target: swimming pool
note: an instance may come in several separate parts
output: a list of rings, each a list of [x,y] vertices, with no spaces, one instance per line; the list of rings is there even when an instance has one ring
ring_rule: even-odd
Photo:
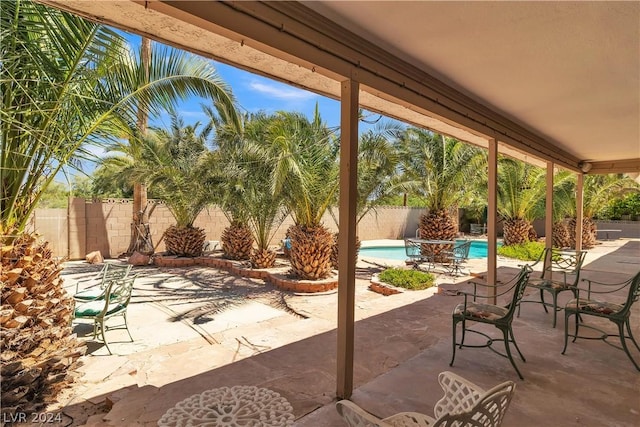
[[[359,252],[360,257],[364,258],[368,257],[403,261],[407,259],[404,246],[377,246],[375,247],[362,247]],[[470,259],[486,258],[488,250],[486,241],[478,240],[472,240],[469,255]],[[456,243],[461,243],[465,241],[460,240]]]

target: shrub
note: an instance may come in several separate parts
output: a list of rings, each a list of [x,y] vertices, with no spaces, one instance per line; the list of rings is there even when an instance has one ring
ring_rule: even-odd
[[[409,270],[397,268],[392,268],[384,271],[379,275],[379,279],[383,282],[399,287],[412,290],[419,290],[426,289],[434,285],[435,278],[432,274],[414,270]]]
[[[521,244],[511,245],[498,247],[497,251],[499,255],[506,257],[513,258],[525,261],[534,261],[538,259],[544,249],[545,245],[543,242],[533,241],[535,242],[528,242]]]

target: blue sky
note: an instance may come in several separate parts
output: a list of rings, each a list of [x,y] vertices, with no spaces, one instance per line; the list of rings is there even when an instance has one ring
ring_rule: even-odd
[[[303,113],[308,117],[312,117],[317,103],[323,120],[330,128],[339,127],[340,121],[340,105],[338,101],[267,78],[212,60],[212,62],[221,78],[231,87],[234,94],[242,111],[253,112],[264,111],[268,113],[279,111],[293,111]],[[208,100],[196,97],[192,97],[180,103],[177,110],[187,126],[197,122],[206,123],[207,119],[201,108],[202,103],[209,104]],[[169,128],[170,124],[169,114],[165,114],[160,117],[150,119],[150,125]],[[140,36],[122,32],[134,50],[138,50],[140,45]],[[84,162],[83,166],[85,173],[92,173],[96,164]],[[374,127],[369,124],[361,122],[359,127],[361,132]],[[99,158],[106,154],[100,148],[93,151]],[[379,115],[365,113],[368,117],[375,120]],[[62,174],[56,180],[66,182]],[[75,171],[69,171],[71,176],[76,175]]]

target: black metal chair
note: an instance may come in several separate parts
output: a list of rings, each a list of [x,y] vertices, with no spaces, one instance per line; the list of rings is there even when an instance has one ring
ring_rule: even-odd
[[[532,302],[542,304],[545,311],[548,313],[547,305],[553,307],[553,328],[556,328],[557,318],[557,312],[563,308],[558,306],[557,301],[559,293],[566,291],[572,291],[576,298],[576,291],[580,276],[581,268],[585,258],[586,252],[582,251],[565,250],[554,248],[545,248],[539,258],[530,268],[534,268],[538,263],[543,263],[543,267],[539,277],[531,277],[527,286],[539,289],[540,295],[540,301],[532,300],[523,300],[522,302]],[[552,296],[552,303],[545,302],[544,297],[544,292],[549,292]],[[554,278],[559,275],[563,276],[560,279]],[[568,281],[568,275],[573,277]],[[518,310],[518,317],[521,311]]]
[[[430,271],[434,264],[433,257],[428,249],[432,248],[428,245],[422,245],[419,241],[411,239],[405,239],[405,253],[407,257],[407,263],[412,264],[414,269],[421,270],[421,264],[426,264],[426,271]]]
[[[626,342],[630,340],[640,352],[640,348],[632,333],[630,322],[630,316],[633,304],[640,298],[640,271],[635,276],[621,283],[605,283],[584,279],[588,284],[587,289],[577,289],[576,298],[569,301],[565,307],[565,336],[562,354],[566,352],[569,336],[573,337],[572,343],[578,338],[585,339],[599,339],[616,348],[623,350],[638,371],[640,371],[640,365],[635,361],[630,352]],[[616,324],[619,334],[610,334],[593,326],[581,323],[584,316],[594,316],[606,319]],[[625,302],[604,301],[612,294],[621,292],[628,287]],[[600,336],[579,336],[579,327],[592,329],[600,333]],[[569,334],[569,319],[571,315],[575,315],[575,334]],[[607,341],[608,337],[619,337],[621,346],[616,345]],[[592,299],[592,295],[596,295],[597,299]],[[581,294],[587,296],[582,299]]]
[[[524,379],[513,359],[510,348],[512,342],[522,361],[526,361],[516,343],[512,328],[513,315],[524,293],[531,271],[530,266],[524,265],[518,275],[508,283],[501,285],[489,285],[474,283],[474,293],[459,292],[464,295],[464,302],[455,307],[452,315],[453,319],[453,353],[450,366],[454,363],[456,352],[456,345],[460,348],[467,347],[476,348],[487,347],[496,353],[509,359],[520,379]],[[495,288],[497,297],[512,293],[510,302],[505,306],[476,302],[477,298],[489,299],[494,296],[478,295],[478,286],[488,289]],[[502,332],[502,338],[493,338],[482,332],[469,328],[467,324],[468,321],[477,322],[493,325]],[[486,344],[478,345],[464,345],[466,332],[472,332],[487,338]],[[492,348],[492,344],[497,341],[503,341],[505,346],[506,354]],[[457,342],[456,335],[457,325],[462,322],[462,335],[460,343]]]

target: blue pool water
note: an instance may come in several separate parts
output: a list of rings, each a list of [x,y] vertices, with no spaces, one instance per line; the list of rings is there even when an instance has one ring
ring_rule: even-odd
[[[362,247],[359,252],[360,257],[369,257],[403,261],[407,259],[404,246],[388,246],[384,247]],[[472,241],[469,254],[469,258],[487,258],[487,241],[476,241]],[[457,242],[461,243],[464,241],[459,241]]]

